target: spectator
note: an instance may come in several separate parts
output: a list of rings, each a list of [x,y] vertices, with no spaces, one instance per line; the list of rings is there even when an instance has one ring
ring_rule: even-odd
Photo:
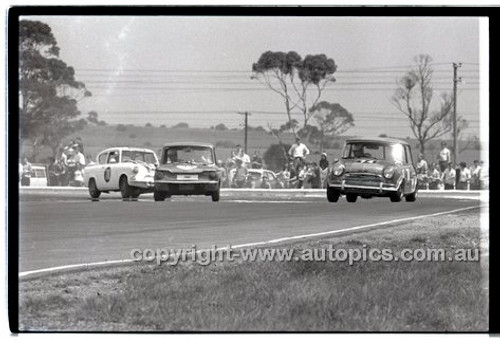
[[[247,182],[248,170],[241,159],[236,159],[236,169],[233,180],[233,185],[237,188],[241,188],[245,187]]]
[[[480,183],[481,167],[478,160],[474,160],[474,166],[472,169],[471,180],[470,189],[473,190],[479,190],[480,188]]]
[[[427,189],[428,187],[428,166],[427,162],[424,158],[424,154],[419,154],[418,157],[418,161],[416,165],[417,178],[419,183],[419,188],[422,189]]]
[[[217,166],[218,166],[221,172],[221,187],[225,187],[224,188],[228,187],[228,180],[227,171],[221,159],[217,161]]]
[[[285,165],[280,173],[277,174],[277,178],[279,179],[281,183],[283,188],[289,188],[290,176],[290,172],[288,168],[289,167]]]
[[[77,169],[81,170],[85,167],[86,163],[85,157],[78,147],[77,146],[74,150],[74,158],[76,163]]]
[[[437,190],[440,188],[441,182],[441,175],[436,164],[437,163],[432,163],[431,166],[428,177],[428,189],[433,190]]]
[[[60,186],[60,176],[63,171],[63,169],[60,164],[60,163],[57,162],[55,158],[49,158],[48,175],[48,185],[51,186]]]
[[[480,188],[481,190],[485,190],[489,189],[489,169],[488,165],[485,164],[484,161],[481,161],[480,163],[481,167],[480,178]]]
[[[453,190],[455,187],[456,177],[456,173],[452,166],[452,165],[451,161],[450,163],[449,161],[448,166],[442,174],[442,181],[444,185],[444,189],[447,190]]]
[[[232,157],[235,162],[238,160],[241,160],[243,165],[241,165],[247,168],[251,163],[251,160],[248,154],[245,153],[242,148],[241,145],[237,145],[236,148],[237,148],[235,153],[233,150],[232,155]]]
[[[77,187],[82,187],[84,182],[83,174],[82,169],[79,168],[75,170],[74,174],[74,178],[71,185]]]
[[[21,185],[24,186],[30,186],[30,181],[33,174],[32,164],[28,161],[27,156],[23,158],[22,166]]]
[[[306,145],[302,143],[300,138],[296,136],[296,141],[291,147],[288,152],[290,156],[294,162],[294,168],[298,174],[298,171],[299,165],[303,166],[305,159],[310,152]]]
[[[259,152],[257,151],[255,151],[253,156],[252,159],[252,168],[262,168],[263,166],[263,162]]]
[[[440,170],[443,173],[451,161],[451,153],[447,146],[446,142],[442,142],[441,145],[442,148],[439,154],[438,158],[439,162]]]
[[[259,188],[264,189],[270,189],[272,188],[270,183],[269,182],[268,177],[264,175],[262,178],[262,180]]]
[[[329,164],[326,153],[322,153],[319,163],[321,179],[321,188],[325,188],[325,185],[328,173]]]
[[[227,176],[228,182],[227,186],[230,187],[233,185],[233,181],[236,170],[236,166],[233,160],[232,159],[228,159],[226,162]]]
[[[322,180],[320,167],[314,162],[311,164],[311,168],[310,171],[312,175],[310,176],[309,180],[311,187],[311,188],[316,189],[322,188]]]
[[[76,137],[74,144],[74,146],[78,148],[78,149],[83,155],[84,151],[84,148],[83,143],[80,137]]]
[[[468,190],[469,188],[469,184],[471,179],[471,175],[470,170],[466,167],[466,163],[461,161],[459,165],[460,169],[460,174],[456,185],[456,189],[459,190]]]

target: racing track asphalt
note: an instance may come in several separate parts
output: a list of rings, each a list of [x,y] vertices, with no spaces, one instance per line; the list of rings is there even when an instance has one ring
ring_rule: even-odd
[[[329,203],[323,198],[278,202],[256,201],[241,202],[223,199],[218,203],[212,203],[208,197],[180,197],[171,201],[155,202],[147,198],[134,202],[125,202],[118,199],[103,199],[98,202],[92,202],[85,198],[70,200],[27,200],[19,202],[19,253],[20,257],[19,266],[21,272],[67,265],[116,260],[130,259],[130,250],[135,249],[155,248],[169,249],[190,248],[194,244],[198,249],[242,244],[300,235],[337,230],[398,219],[449,211],[479,205],[479,200],[421,197],[414,203],[392,203],[386,198],[360,199],[355,203],[347,203],[343,198],[337,203]],[[397,231],[397,227],[389,227],[387,232]]]

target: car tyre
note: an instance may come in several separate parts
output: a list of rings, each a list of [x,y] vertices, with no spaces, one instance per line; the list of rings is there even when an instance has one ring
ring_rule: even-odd
[[[101,191],[98,190],[95,180],[92,177],[89,182],[89,188],[88,186],[90,196],[91,198],[96,199],[100,197]]]
[[[140,195],[140,190],[136,188],[129,185],[128,182],[127,178],[124,174],[120,179],[119,185],[122,198],[136,198]]]
[[[211,194],[212,200],[214,202],[218,202],[220,199],[220,186],[216,191]]]
[[[337,202],[340,196],[340,191],[337,190],[332,187],[327,187],[327,198],[329,202]]]
[[[391,202],[399,202],[402,200],[403,196],[403,183],[404,183],[403,181],[397,191],[392,194],[391,194],[390,198]]]
[[[168,196],[166,192],[156,191],[154,191],[154,200],[157,201],[164,201]]]
[[[346,193],[346,198],[347,202],[353,203],[356,202],[358,195],[353,193],[348,193],[347,195]]]
[[[417,187],[416,187],[414,192],[406,196],[405,197],[406,202],[415,202],[417,197],[418,189],[418,184]]]

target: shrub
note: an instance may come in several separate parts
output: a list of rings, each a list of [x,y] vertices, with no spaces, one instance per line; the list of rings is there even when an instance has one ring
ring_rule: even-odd
[[[122,124],[118,124],[116,127],[116,130],[122,132],[126,131],[127,129],[127,127],[126,126]]]
[[[136,134],[133,133],[129,135],[129,139],[130,137],[132,139],[137,137]]]
[[[290,148],[290,145],[284,144],[283,145],[277,144],[272,144],[265,152],[263,155],[263,159],[265,164],[271,170],[276,172],[281,171],[286,164],[287,160],[286,154]]]

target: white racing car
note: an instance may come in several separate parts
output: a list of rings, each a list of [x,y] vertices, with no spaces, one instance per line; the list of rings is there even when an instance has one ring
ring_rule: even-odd
[[[85,167],[84,174],[84,184],[88,187],[91,198],[95,199],[99,198],[101,192],[120,191],[123,198],[136,198],[142,193],[152,192],[154,188],[154,176],[155,170],[158,165],[158,160],[156,155],[152,150],[148,149],[128,147],[117,147],[104,150],[98,154],[95,165],[89,165]]]

